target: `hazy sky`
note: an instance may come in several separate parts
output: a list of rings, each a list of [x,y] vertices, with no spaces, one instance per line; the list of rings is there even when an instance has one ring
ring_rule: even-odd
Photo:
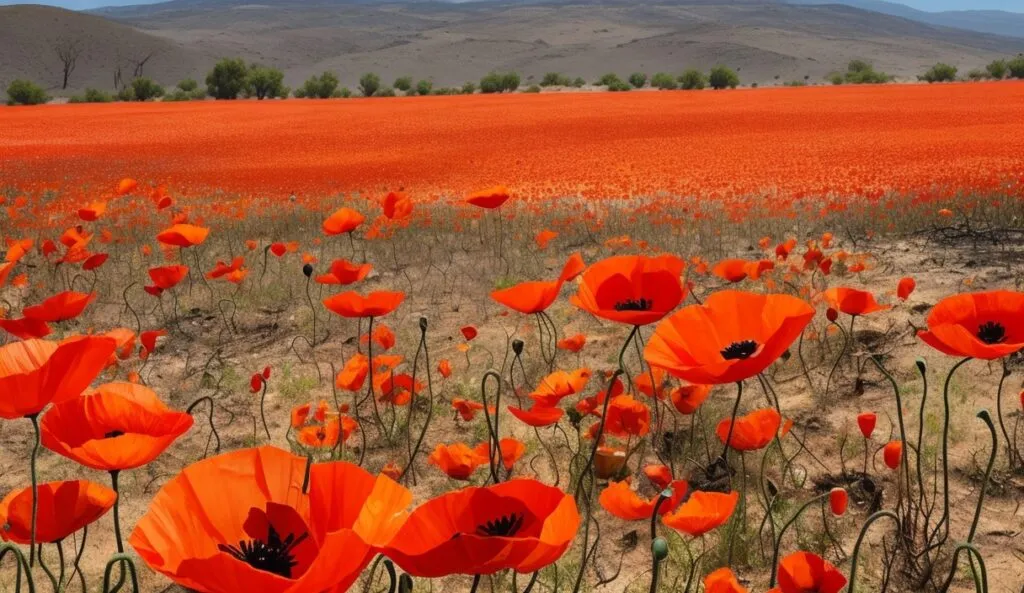
[[[1024,13],[1024,0],[896,0],[901,3],[920,10],[931,11],[978,9],[997,9]],[[0,0],[0,5],[6,5],[24,3],[33,3],[59,6],[76,10],[82,10],[105,6],[151,3],[162,0]]]

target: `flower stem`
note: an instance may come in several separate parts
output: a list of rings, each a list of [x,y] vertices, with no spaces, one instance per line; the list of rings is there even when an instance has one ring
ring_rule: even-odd
[[[900,520],[897,514],[892,511],[887,510],[883,510],[875,513],[866,520],[857,538],[851,559],[851,566],[847,591],[852,592],[857,591],[856,586],[856,578],[861,545],[866,534],[871,525],[876,521],[885,517],[892,519],[895,524],[897,533],[900,529]]]
[[[734,428],[735,422],[743,391],[743,384],[741,380],[736,382],[738,390],[735,402],[732,410],[728,434],[723,447],[723,451],[720,457],[723,462],[726,458]]]
[[[40,445],[40,431],[38,421],[38,414],[33,414],[28,417],[32,423],[34,431],[34,438],[32,451],[30,461],[31,485],[32,494],[31,517],[30,542],[30,554],[29,567],[34,566],[35,560],[35,547],[37,531],[38,500],[37,461],[38,452]]]
[[[811,499],[804,503],[790,519],[783,526],[779,532],[774,549],[769,587],[775,587],[776,583],[777,571],[779,554],[784,536],[789,527],[812,505],[823,500],[829,496],[828,491]]]

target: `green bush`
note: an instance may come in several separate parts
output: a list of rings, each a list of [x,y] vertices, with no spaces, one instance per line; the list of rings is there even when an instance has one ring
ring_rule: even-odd
[[[8,105],[34,105],[46,103],[49,99],[44,89],[28,80],[19,79],[11,82],[7,89],[8,101]]]
[[[629,83],[621,80],[617,80],[612,82],[612,84],[608,85],[608,90],[612,92],[621,92],[630,91],[632,88]]]
[[[844,75],[838,72],[835,72],[828,75],[827,79],[831,84],[836,85],[842,85],[845,81]]]
[[[572,82],[572,86],[576,88],[581,88],[586,85],[586,83],[585,79],[581,77],[576,77]]]
[[[345,87],[340,87],[342,88],[337,88],[332,91],[329,98],[333,98],[338,99],[338,98],[345,99],[352,97],[352,92],[349,88]],[[388,89],[392,93],[388,96],[394,96],[394,93],[392,89]]]
[[[117,91],[116,97],[118,101],[126,102],[135,101],[135,96],[133,87],[129,85],[124,85]]]
[[[990,76],[987,70],[981,69],[971,69],[966,76],[968,80],[976,82],[986,80],[990,78]]]
[[[241,58],[230,59],[226,58],[218,62],[208,74],[205,80],[208,94],[219,100],[230,100],[235,99],[246,89],[248,80],[248,68]]]
[[[161,86],[150,79],[145,77],[138,77],[133,80],[131,84],[132,92],[134,100],[139,101],[146,101],[158,98],[164,94],[164,90]]]
[[[396,79],[393,85],[393,88],[404,92],[408,92],[412,87],[412,77],[408,76],[403,76]]]
[[[740,83],[737,73],[731,69],[725,66],[717,66],[712,69],[708,78],[709,83],[712,88],[718,90],[729,88],[736,88]]]
[[[675,78],[670,74],[662,72],[658,72],[651,77],[651,87],[663,90],[675,90],[678,86]]]
[[[178,83],[177,88],[188,93],[190,93],[198,89],[198,83],[193,79],[189,78],[183,80]]]
[[[878,72],[874,70],[872,65],[862,60],[853,60],[848,65],[847,71],[843,77],[843,82],[854,84],[883,84],[891,81],[893,77],[883,72]]]
[[[105,103],[114,101],[114,96],[104,91],[93,88],[87,88],[83,95],[75,95],[69,98],[69,103]]]
[[[606,73],[599,78],[595,83],[596,86],[611,86],[617,83],[622,81],[615,73]]]
[[[695,69],[689,69],[679,76],[678,81],[681,88],[685,90],[703,90],[707,85],[708,81],[706,76],[701,72]]]
[[[918,79],[929,83],[944,82],[948,82],[955,81],[958,70],[956,67],[943,63],[938,63],[923,74]]]
[[[337,77],[333,72],[328,71],[318,76],[314,75],[305,81],[302,86],[295,90],[294,95],[298,98],[324,99],[331,98],[338,90],[339,81]]]
[[[382,87],[375,92],[374,97],[396,97],[396,92],[395,88],[391,87]]]
[[[804,87],[808,85],[807,81],[799,80],[795,80],[793,81],[788,81],[783,83],[783,86],[788,87]]]
[[[1024,55],[1020,55],[1015,58],[1007,62],[1007,68],[1011,77],[1018,79],[1024,79]]]
[[[549,72],[544,75],[540,83],[540,87],[559,86],[572,86],[572,80],[568,77],[556,72]]]
[[[519,88],[520,78],[518,74],[514,72],[502,73],[492,72],[482,78],[480,82],[480,88],[481,92],[487,94],[513,91]]]
[[[258,100],[262,100],[266,98],[272,99],[278,97],[287,97],[287,93],[283,82],[284,75],[282,71],[278,69],[255,64],[252,64],[249,69],[247,79],[246,91],[245,92],[246,96],[255,96]]]
[[[416,87],[416,93],[423,96],[431,94],[433,89],[433,82],[429,80],[422,79],[417,82]]]
[[[474,94],[476,90],[476,84],[470,81],[463,84],[461,91],[464,94]]]
[[[538,84],[535,84],[531,85],[522,92],[526,93],[539,93],[541,92],[541,88]]]
[[[378,89],[381,87],[380,78],[377,74],[371,72],[362,75],[359,82],[359,87],[361,94],[365,97],[370,97],[374,96]]]
[[[507,72],[502,77],[502,81],[503,91],[508,92],[517,90],[520,85],[520,75],[515,72]]]
[[[631,85],[635,88],[642,88],[646,85],[647,81],[647,75],[643,73],[635,72],[630,75],[628,80]]]
[[[996,80],[1001,80],[1006,77],[1008,69],[1007,60],[999,59],[993,61],[986,66],[987,75]]]

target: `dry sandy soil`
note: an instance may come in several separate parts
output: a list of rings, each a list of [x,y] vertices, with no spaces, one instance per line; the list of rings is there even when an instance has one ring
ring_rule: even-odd
[[[0,7],[0,88],[16,77],[27,77],[59,91],[61,66],[52,47],[58,38],[81,39],[84,52],[71,79],[70,91],[88,87],[111,88],[118,64],[129,79],[135,63],[152,53],[142,72],[169,87],[188,76],[201,81],[216,58],[238,56],[284,69],[287,83],[294,87],[311,75],[331,69],[352,89],[363,72],[377,71],[387,83],[402,75],[433,79],[435,86],[461,85],[494,69],[521,71],[524,82],[537,81],[551,70],[592,81],[610,70],[624,77],[633,71],[678,73],[691,66],[705,70],[719,63],[737,68],[744,83],[766,85],[805,79],[816,82],[854,59],[867,59],[884,71],[909,80],[940,60],[957,65],[964,71],[1024,50],[1024,40],[946,29],[841,6],[803,6],[741,1],[508,3],[504,2],[461,4],[417,2],[375,4],[316,2],[307,3],[174,0],[163,4],[105,9],[97,16],[38,6]]]

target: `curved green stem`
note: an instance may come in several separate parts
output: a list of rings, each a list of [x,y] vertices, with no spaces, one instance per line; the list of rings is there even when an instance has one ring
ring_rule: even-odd
[[[30,552],[29,567],[34,566],[36,550],[38,503],[37,457],[41,441],[38,419],[38,414],[33,414],[28,417],[32,423],[34,432],[34,439],[30,462],[32,500],[31,509],[30,546]]]
[[[140,593],[136,566],[131,557],[123,553],[118,553],[111,557],[105,567],[102,593],[111,593],[117,589],[110,589],[110,581],[111,573],[115,563],[120,567],[124,575],[124,566],[127,565],[133,588],[133,593]]]
[[[770,581],[769,588],[775,587],[776,583],[779,553],[785,533],[789,528],[809,507],[818,502],[822,501],[830,495],[826,492],[811,499],[804,503],[788,521],[783,526],[779,532],[774,548],[773,555]]]
[[[882,518],[890,518],[895,523],[897,533],[900,528],[900,520],[897,514],[892,511],[887,510],[883,510],[875,513],[866,520],[859,534],[855,544],[851,558],[851,566],[847,591],[850,593],[856,593],[856,580],[860,551],[863,540],[868,530],[873,523]]]
[[[481,397],[484,408],[483,410],[489,433],[489,466],[491,478],[496,485],[500,482],[500,472],[498,468],[502,458],[500,449],[499,430],[499,423],[501,391],[501,377],[495,370],[488,370],[483,376],[481,384]],[[497,384],[494,418],[492,423],[488,407],[487,387],[488,379],[494,379]]]
[[[734,429],[735,423],[743,391],[743,384],[741,380],[736,382],[738,390],[735,402],[732,410],[729,429],[723,447],[723,451],[720,457],[724,462],[726,458]]]
[[[990,432],[992,443],[992,448],[981,487],[978,501],[973,519],[967,539],[968,545],[972,542],[978,525],[990,477],[998,451],[998,441],[996,431],[991,416],[987,410],[983,409],[978,412],[976,416],[984,422],[988,428]]]
[[[15,557],[16,574],[15,577],[15,593],[20,593],[21,589],[22,575],[24,574],[27,580],[28,589],[29,593],[34,593],[35,589],[34,581],[33,581],[29,564],[26,560],[21,550],[12,543],[3,543],[0,547],[0,562],[9,553],[13,553]]]

